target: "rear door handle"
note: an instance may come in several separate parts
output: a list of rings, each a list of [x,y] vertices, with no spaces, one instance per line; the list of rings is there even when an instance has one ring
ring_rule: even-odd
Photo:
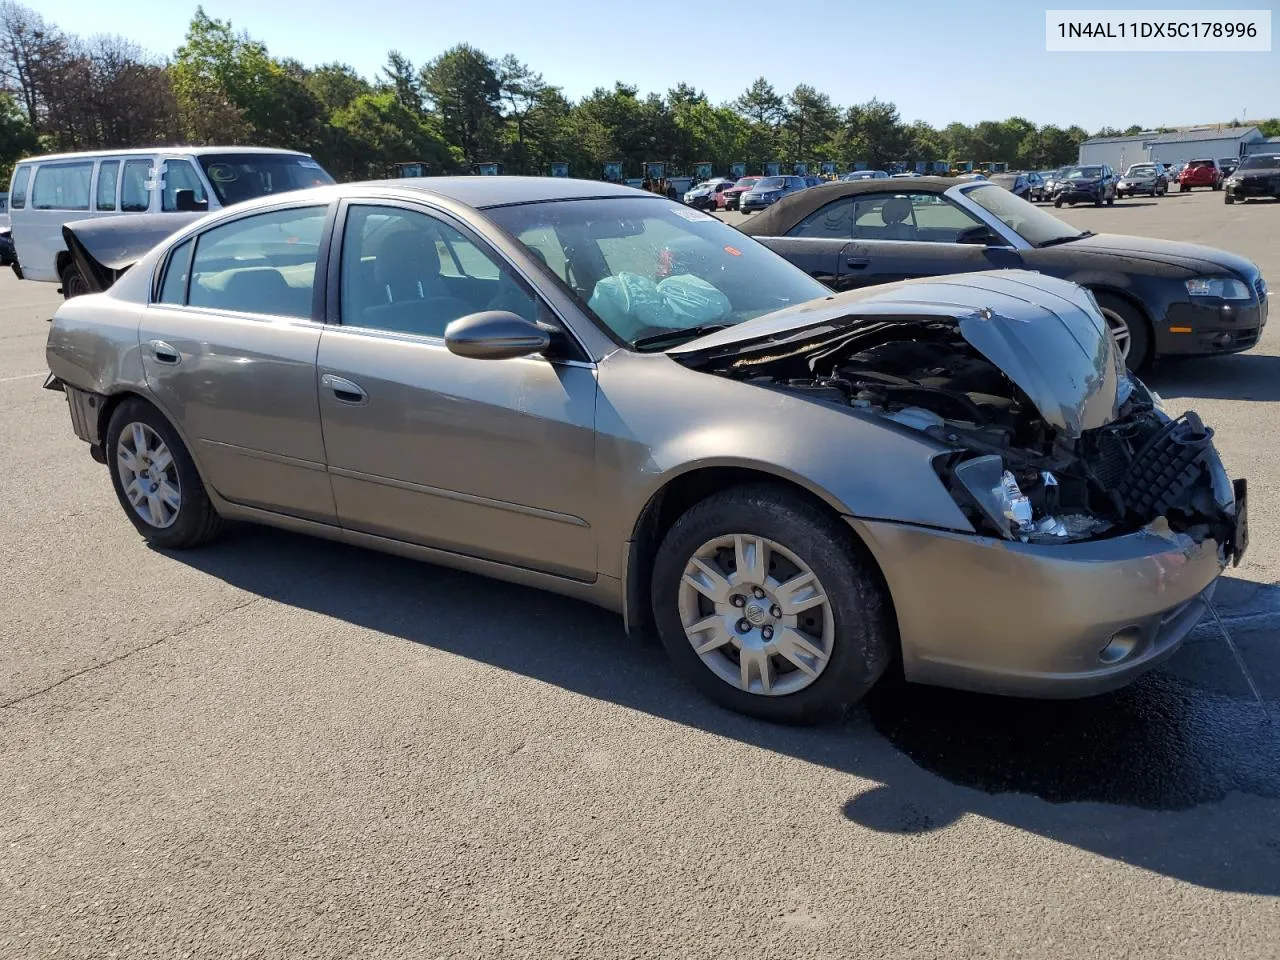
[[[870,265],[870,259],[862,257],[851,257],[846,259],[846,266],[853,269],[863,269]]]
[[[161,340],[156,339],[150,341],[149,345],[156,360],[163,363],[170,364],[177,364],[181,362],[182,357],[180,352],[169,344]]]
[[[341,402],[349,404],[365,404],[368,399],[367,393],[358,385],[347,379],[330,374],[324,374],[321,378],[321,384],[331,391],[335,398]]]

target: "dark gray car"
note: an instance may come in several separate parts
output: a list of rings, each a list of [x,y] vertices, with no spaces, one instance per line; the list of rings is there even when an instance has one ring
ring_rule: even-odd
[[[919,178],[892,183],[841,183],[819,187],[784,201],[741,226],[742,231],[757,238],[836,291],[905,279],[1000,268],[1030,269],[1086,285],[1094,295],[1130,368],[1137,369],[1156,356],[1228,353],[1247,349],[1257,344],[1268,317],[1268,288],[1256,264],[1234,254],[1198,245],[1080,230],[992,184],[939,178]]]
[[[74,430],[107,467],[122,509],[143,536],[161,548],[196,547],[234,520],[259,522],[440,563],[567,594],[619,611],[634,632],[656,628],[676,666],[715,700],[765,718],[799,722],[844,711],[899,657],[908,679],[1013,694],[1078,697],[1122,684],[1173,652],[1200,616],[1219,575],[1246,547],[1245,487],[1229,482],[1207,431],[1193,413],[1171,418],[1122,365],[1097,304],[1078,285],[1022,271],[999,271],[832,294],[816,280],[711,216],[623,187],[553,178],[470,178],[338,186],[254,202],[198,220],[138,259],[107,292],[74,298],[58,309],[47,344],[52,386],[65,391]]]

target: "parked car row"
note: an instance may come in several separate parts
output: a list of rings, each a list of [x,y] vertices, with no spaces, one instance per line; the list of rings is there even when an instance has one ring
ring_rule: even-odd
[[[236,520],[273,525],[557,591],[620,612],[629,631],[659,635],[675,668],[712,699],[745,713],[792,723],[843,714],[895,663],[908,680],[1022,696],[1083,697],[1122,685],[1174,652],[1206,610],[1217,578],[1247,549],[1247,484],[1229,478],[1199,417],[1170,414],[1126,368],[1154,353],[1229,352],[1253,344],[1266,317],[1266,288],[1253,263],[1215,250],[1078,231],[992,182],[924,178],[876,179],[803,187],[763,176],[739,197],[772,196],[740,232],[708,214],[623,186],[556,178],[462,177],[320,187],[261,198],[204,214],[149,249],[114,242],[128,218],[64,225],[72,256],[92,287],[112,294],[71,298],[56,312],[48,340],[49,388],[64,392],[73,431],[106,469],[123,513],[146,540],[167,550],[198,547]]]

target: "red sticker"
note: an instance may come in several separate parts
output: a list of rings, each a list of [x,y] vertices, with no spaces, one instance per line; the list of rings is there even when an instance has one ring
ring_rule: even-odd
[[[726,245],[723,249],[727,253],[733,256],[740,256],[742,255],[741,251],[731,246]]]

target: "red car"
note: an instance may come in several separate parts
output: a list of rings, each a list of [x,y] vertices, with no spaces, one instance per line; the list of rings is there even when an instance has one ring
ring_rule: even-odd
[[[1196,159],[1190,161],[1179,175],[1179,192],[1186,192],[1195,187],[1207,187],[1216,190],[1220,190],[1223,178],[1221,170],[1214,159]]]
[[[761,177],[742,177],[733,186],[716,195],[717,208],[725,210],[739,210],[741,196],[758,181]]]

